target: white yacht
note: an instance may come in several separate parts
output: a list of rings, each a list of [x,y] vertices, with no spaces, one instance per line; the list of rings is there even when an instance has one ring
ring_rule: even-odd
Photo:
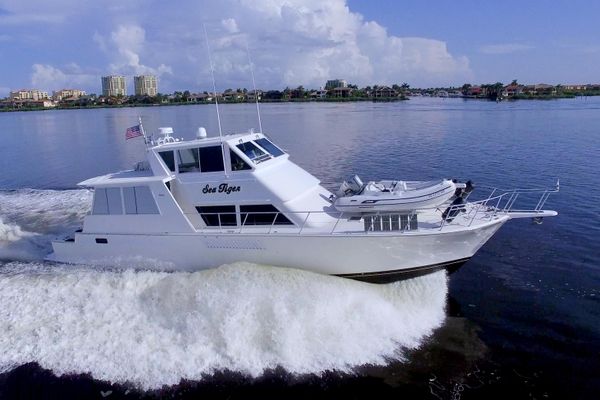
[[[83,227],[71,237],[53,242],[53,252],[47,257],[51,261],[149,269],[194,271],[240,261],[288,267],[376,282],[383,282],[463,265],[506,222],[514,218],[533,218],[535,222],[558,213],[542,209],[547,198],[559,188],[539,191],[536,206],[528,210],[514,210],[517,196],[534,190],[494,190],[481,201],[467,201],[468,193],[458,190],[452,198],[444,197],[441,204],[420,203],[413,209],[353,209],[349,212],[335,206],[338,197],[323,186],[318,179],[291,161],[289,155],[263,134],[251,132],[208,138],[204,129],[200,128],[195,140],[174,139],[172,128],[160,128],[162,136],[156,141],[148,140],[146,150],[147,162],[139,163],[135,169],[92,178],[78,184],[95,190],[91,213],[84,218]]]

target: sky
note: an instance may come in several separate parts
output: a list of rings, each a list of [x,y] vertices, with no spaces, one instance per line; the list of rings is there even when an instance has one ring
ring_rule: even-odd
[[[343,79],[360,86],[379,84],[407,83],[412,87],[428,87],[517,81],[525,83],[600,83],[600,2],[575,0],[508,0],[496,1],[474,0],[189,0],[158,1],[154,0],[44,0],[0,0],[0,97],[20,88],[36,88],[50,92],[63,88],[79,88],[91,93],[101,93],[101,75],[118,74],[127,76],[129,94],[133,91],[133,75],[157,74],[161,93],[188,90],[195,92],[212,90],[208,45],[213,65],[217,91],[229,88],[252,88],[252,70],[259,89],[281,89],[287,87],[320,88],[329,79]]]

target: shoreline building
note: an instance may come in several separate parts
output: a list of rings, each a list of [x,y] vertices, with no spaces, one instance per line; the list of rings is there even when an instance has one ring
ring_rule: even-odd
[[[10,92],[10,100],[32,100],[36,101],[40,100],[44,100],[49,99],[48,92],[35,89],[23,89],[19,90]]]
[[[338,88],[347,88],[348,86],[347,81],[343,79],[332,79],[334,80],[329,80],[327,81],[325,86],[325,90],[330,90]]]
[[[77,99],[81,97],[86,96],[86,92],[82,90],[76,89],[60,89],[62,90],[55,91],[53,92],[53,96],[52,96],[55,101],[61,101],[67,99]]]
[[[152,75],[141,75],[139,76],[134,76],[134,87],[135,95],[142,96],[156,96],[158,91],[157,86],[157,80],[156,76]]]
[[[108,76],[101,77],[102,85],[102,96],[109,97],[126,96],[126,82],[124,76],[116,75],[112,75]]]

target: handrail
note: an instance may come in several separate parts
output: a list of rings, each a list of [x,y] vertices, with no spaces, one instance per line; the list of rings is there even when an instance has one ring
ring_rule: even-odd
[[[404,212],[375,212],[362,215],[357,219],[358,214],[346,213],[339,211],[296,211],[224,212],[200,213],[184,213],[188,216],[198,217],[203,221],[205,226],[195,227],[199,231],[204,231],[226,233],[254,233],[270,234],[279,233],[287,233],[306,234],[307,230],[311,233],[326,234],[349,233],[362,233],[366,234],[388,232],[402,233],[406,231],[411,231],[411,220],[421,214],[429,212],[428,216],[439,214],[439,225],[437,229],[441,231],[448,226],[459,226],[469,227],[476,221],[489,221],[501,214],[509,214],[513,212],[540,212],[551,194],[559,191],[559,185],[552,189],[516,189],[508,190],[492,188],[488,196],[479,200],[466,202],[454,205],[446,203],[439,206]],[[405,225],[400,221],[398,229],[372,231],[367,229],[364,223],[364,217],[383,216],[392,216],[399,215],[408,217]],[[524,209],[518,209],[514,206],[521,195],[528,194],[542,192],[534,208]],[[268,222],[262,223],[248,220],[249,214],[273,216]],[[205,225],[208,221],[207,216],[217,216],[218,226]],[[223,216],[235,216],[235,224],[229,225],[223,223]],[[280,215],[286,217],[291,223],[277,221]],[[345,221],[348,229],[339,231],[338,227]],[[430,225],[431,219],[426,220]],[[243,214],[243,221],[239,221]]]

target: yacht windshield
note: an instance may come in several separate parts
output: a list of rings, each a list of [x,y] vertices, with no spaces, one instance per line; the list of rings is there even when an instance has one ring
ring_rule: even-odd
[[[266,153],[259,148],[251,142],[246,142],[237,145],[237,148],[241,150],[250,160],[257,164],[263,161],[265,161],[271,158],[269,154]]]
[[[280,156],[284,154],[284,152],[272,143],[272,142],[265,138],[263,138],[255,140],[256,143],[275,157],[276,157]]]

